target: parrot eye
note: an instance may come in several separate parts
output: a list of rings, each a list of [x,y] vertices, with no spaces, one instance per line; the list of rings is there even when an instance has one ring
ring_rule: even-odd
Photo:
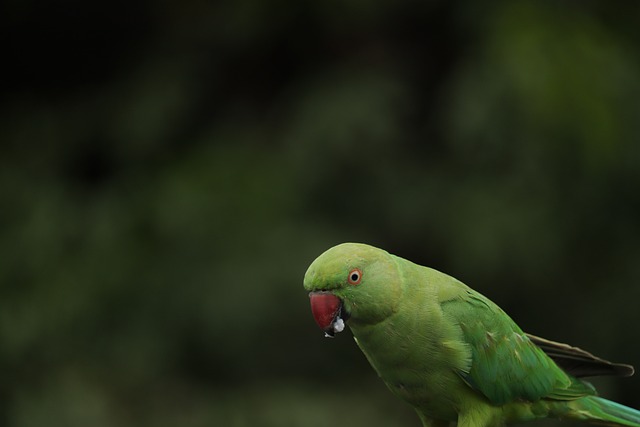
[[[353,285],[355,285],[359,284],[362,278],[362,274],[361,270],[357,269],[352,269],[354,270],[351,270],[348,276],[348,282]]]

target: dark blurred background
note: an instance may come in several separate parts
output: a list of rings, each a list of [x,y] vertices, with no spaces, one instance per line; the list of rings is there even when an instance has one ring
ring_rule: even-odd
[[[327,341],[314,324],[301,280],[310,261],[332,245],[346,241],[366,242],[453,275],[496,301],[528,332],[582,347],[603,357],[640,366],[640,242],[640,2],[554,1],[495,1],[299,2],[282,0],[85,2],[20,0],[0,5],[4,77],[0,110],[0,426],[419,426],[412,409],[389,395],[347,333]],[[595,381],[603,395],[640,409],[640,377]]]

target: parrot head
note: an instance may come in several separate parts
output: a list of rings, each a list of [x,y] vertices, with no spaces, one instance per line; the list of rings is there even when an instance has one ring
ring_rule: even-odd
[[[304,278],[304,287],[309,293],[312,313],[317,324],[325,333],[326,337],[333,337],[335,333],[342,331],[347,321],[359,324],[373,324],[378,323],[397,311],[401,293],[401,277],[397,266],[391,255],[384,251],[364,244],[352,243],[345,243],[331,248],[319,256],[309,267]]]

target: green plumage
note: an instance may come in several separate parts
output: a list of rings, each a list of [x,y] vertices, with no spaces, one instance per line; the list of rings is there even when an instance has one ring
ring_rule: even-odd
[[[312,294],[333,295],[339,299],[341,308],[336,315],[344,315],[357,343],[373,367],[392,392],[413,406],[425,426],[443,426],[456,421],[460,427],[496,426],[548,417],[569,418],[607,424],[640,427],[640,412],[595,396],[597,391],[580,377],[595,375],[630,375],[634,372],[630,366],[610,363],[580,349],[526,334],[497,305],[454,278],[429,268],[420,266],[376,248],[361,244],[347,243],[329,249],[312,263],[304,277],[304,287]],[[356,271],[362,276],[349,276]]]

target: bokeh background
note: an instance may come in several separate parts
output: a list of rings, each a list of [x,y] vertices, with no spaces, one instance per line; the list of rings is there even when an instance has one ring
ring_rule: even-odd
[[[498,302],[526,331],[587,349],[603,357],[640,366],[640,48],[640,3],[584,1],[495,1],[299,2],[283,0],[86,2],[21,0],[2,3],[0,17],[3,46],[3,71],[0,128],[0,425],[19,427],[62,426],[420,426],[412,410],[389,394],[346,332],[326,341],[313,321],[301,280],[310,261],[330,246],[345,241],[366,242],[451,274]],[[640,378],[596,380],[602,395],[640,408]]]

